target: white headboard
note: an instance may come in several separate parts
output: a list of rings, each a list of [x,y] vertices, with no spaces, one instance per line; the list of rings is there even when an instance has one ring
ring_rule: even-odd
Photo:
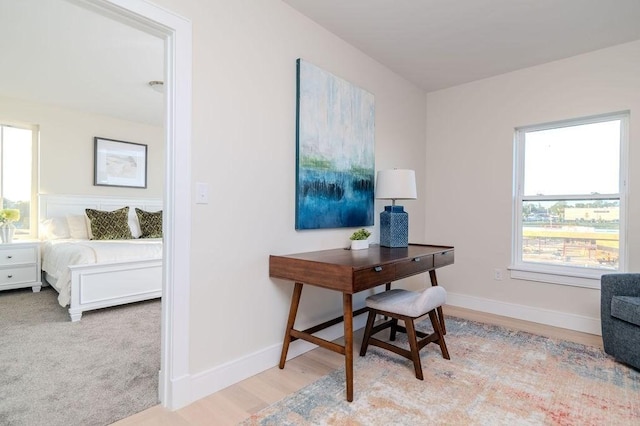
[[[56,218],[66,218],[67,215],[84,215],[86,208],[109,211],[115,210],[129,205],[129,216],[131,220],[135,217],[135,209],[136,207],[146,211],[158,211],[163,209],[163,203],[161,199],[101,196],[69,195],[63,195],[41,194],[39,197],[39,223],[47,219]]]

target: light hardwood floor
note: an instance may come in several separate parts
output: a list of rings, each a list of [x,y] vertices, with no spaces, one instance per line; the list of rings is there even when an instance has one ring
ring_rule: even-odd
[[[323,376],[342,367],[344,363],[343,356],[321,348],[317,348],[287,362],[285,369],[280,370],[277,366],[265,371],[173,412],[157,406],[115,423],[118,426],[141,425],[149,426],[154,425],[186,426],[213,425],[220,426],[237,424],[258,411],[311,383]],[[598,336],[475,311],[445,305],[445,316],[449,315],[486,323],[499,325],[540,335],[572,341],[591,346],[602,347],[602,338]],[[359,330],[354,337],[354,353],[358,352],[363,330]]]

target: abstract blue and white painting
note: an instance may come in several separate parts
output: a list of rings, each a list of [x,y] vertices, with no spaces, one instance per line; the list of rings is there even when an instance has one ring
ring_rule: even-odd
[[[303,60],[297,59],[297,127],[296,131],[297,153],[296,176],[296,229],[309,229],[372,226],[374,222],[374,191],[375,169],[374,141],[375,127],[375,102],[372,94]]]

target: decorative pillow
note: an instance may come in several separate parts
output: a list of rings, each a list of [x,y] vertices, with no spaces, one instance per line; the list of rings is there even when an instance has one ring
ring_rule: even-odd
[[[132,235],[128,223],[128,215],[129,207],[125,207],[120,209],[112,211],[103,211],[91,209],[85,209],[86,214],[90,221],[90,225],[92,234],[92,239],[97,240],[132,239]]]
[[[89,234],[87,228],[87,219],[85,215],[67,215],[66,217],[69,230],[70,237],[76,239],[89,239]]]
[[[141,238],[162,238],[162,210],[155,212],[149,212],[142,210],[138,208],[135,208],[136,213],[140,227],[141,231]]]

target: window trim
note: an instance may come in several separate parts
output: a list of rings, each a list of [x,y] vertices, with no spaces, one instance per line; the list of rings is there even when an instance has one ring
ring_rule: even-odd
[[[629,111],[618,112],[520,127],[515,128],[514,139],[513,186],[512,237],[511,264],[509,268],[511,278],[556,284],[599,289],[601,276],[608,273],[625,272],[628,264],[627,235],[627,201],[629,126]],[[555,199],[560,200],[585,199],[584,195],[523,196],[524,170],[524,139],[527,132],[590,124],[620,119],[619,193],[591,195],[589,199],[603,199],[618,198],[620,203],[619,212],[619,255],[618,270],[608,270],[593,268],[583,268],[526,262],[522,262],[522,228],[523,224],[522,215],[522,204],[526,201],[534,201],[538,199],[547,201]]]

